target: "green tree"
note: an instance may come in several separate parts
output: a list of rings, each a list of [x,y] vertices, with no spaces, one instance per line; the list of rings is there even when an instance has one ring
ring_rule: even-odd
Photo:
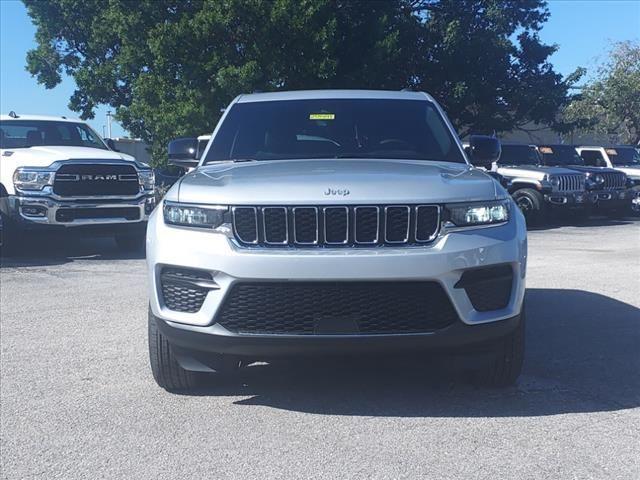
[[[610,135],[617,135],[622,143],[640,145],[640,43],[627,41],[614,44],[609,53],[608,59],[598,68],[594,78],[583,90],[581,95],[568,105],[565,114],[567,120],[574,122],[579,126],[578,130],[585,132],[594,132]]]
[[[90,119],[97,104],[114,106],[118,119],[129,132],[151,143],[155,160],[163,160],[166,142],[172,137],[212,131],[224,106],[239,93],[260,90],[323,88],[372,88],[381,89],[422,88],[435,94],[461,132],[509,130],[531,120],[551,122],[567,98],[567,86],[546,61],[555,48],[541,44],[536,33],[548,16],[543,0],[82,0],[23,0],[36,26],[37,47],[27,54],[27,68],[47,89],[57,86],[63,72],[75,78],[77,88],[70,100],[71,109]]]

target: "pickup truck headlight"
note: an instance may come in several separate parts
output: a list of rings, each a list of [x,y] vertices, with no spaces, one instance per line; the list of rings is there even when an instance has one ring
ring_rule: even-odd
[[[155,178],[153,170],[141,170],[138,172],[140,184],[144,190],[153,190],[155,186]]]
[[[55,177],[55,172],[35,169],[22,168],[15,171],[13,177],[13,182],[16,189],[23,190],[42,190],[45,186],[52,185]]]
[[[183,204],[165,201],[163,209],[164,220],[167,224],[192,227],[215,229],[227,222],[228,207],[216,205],[206,206]]]
[[[511,199],[504,199],[504,200],[484,202],[477,202],[465,204],[449,204],[444,207],[447,213],[446,219],[455,227],[469,227],[496,224],[508,222]]]

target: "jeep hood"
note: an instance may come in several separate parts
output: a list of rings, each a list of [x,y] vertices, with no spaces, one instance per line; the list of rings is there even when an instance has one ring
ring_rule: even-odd
[[[85,147],[61,146],[34,146],[36,147],[13,149],[4,149],[2,153],[2,160],[8,159],[18,160],[21,166],[46,167],[57,161],[79,159],[85,160],[89,159],[112,160],[118,160],[130,162],[135,161],[134,157],[123,153],[95,148]]]
[[[239,205],[328,204],[354,204],[435,203],[497,199],[497,183],[486,174],[465,164],[409,160],[351,159],[309,159],[303,160],[276,160],[239,163],[222,163],[201,167],[185,176],[167,195],[168,199],[188,203]]]

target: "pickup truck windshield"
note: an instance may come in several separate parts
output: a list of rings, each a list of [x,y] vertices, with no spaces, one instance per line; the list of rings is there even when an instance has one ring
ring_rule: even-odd
[[[631,147],[618,147],[606,150],[611,161],[613,165],[620,166],[640,166],[640,153]]]
[[[515,145],[503,144],[501,148],[501,154],[497,165],[538,165],[540,161],[539,155],[534,147],[527,145]]]
[[[310,99],[237,103],[232,106],[220,127],[208,152],[204,163],[229,160],[262,160],[328,158],[360,158],[413,159],[465,163],[465,159],[444,120],[433,104],[428,101],[410,100],[350,99]]]
[[[579,165],[584,165],[584,161],[573,147],[569,145],[551,145],[549,146],[540,146],[539,151],[542,155],[544,164],[550,166]]]
[[[11,120],[9,121],[0,121],[0,148],[7,149],[29,148],[36,146],[66,146],[87,147],[108,150],[106,146],[94,131],[84,124],[80,123],[51,121],[45,120]]]

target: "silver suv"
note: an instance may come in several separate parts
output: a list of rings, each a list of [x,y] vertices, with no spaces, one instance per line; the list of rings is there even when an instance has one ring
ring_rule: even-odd
[[[184,166],[197,165],[171,188],[148,222],[147,243],[150,306],[148,327],[151,368],[156,382],[169,391],[192,388],[205,372],[233,369],[252,362],[284,357],[385,355],[441,349],[472,354],[477,376],[487,384],[504,385],[514,382],[521,371],[524,345],[524,299],[527,246],[525,220],[509,195],[495,180],[469,162],[488,167],[499,156],[499,141],[489,138],[472,138],[469,160],[452,127],[438,104],[424,92],[326,91],[251,94],[237,97],[225,111],[201,159],[196,161],[197,139],[177,139],[169,145],[170,160]]]

